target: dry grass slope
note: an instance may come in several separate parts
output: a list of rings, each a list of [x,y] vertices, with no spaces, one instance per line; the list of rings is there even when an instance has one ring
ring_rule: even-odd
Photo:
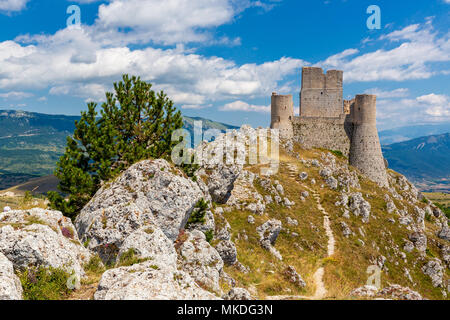
[[[256,224],[252,225],[246,221],[251,212],[235,210],[224,214],[232,229],[232,240],[236,242],[239,261],[250,268],[251,272],[246,274],[238,271],[233,267],[226,267],[226,271],[237,280],[237,285],[249,288],[252,294],[261,299],[274,295],[291,295],[312,296],[315,291],[313,273],[321,266],[325,268],[324,281],[328,291],[326,299],[354,299],[349,295],[353,289],[365,285],[369,276],[367,269],[378,256],[385,256],[387,260],[381,275],[381,287],[397,284],[411,288],[429,299],[443,299],[442,290],[433,287],[430,278],[424,275],[421,268],[430,258],[439,257],[438,243],[444,244],[444,240],[440,239],[435,235],[439,231],[434,223],[434,216],[426,218],[428,245],[426,257],[421,257],[417,250],[406,254],[406,260],[399,258],[394,247],[402,248],[410,232],[402,225],[398,223],[398,214],[388,214],[384,197],[388,190],[380,187],[359,174],[361,189],[352,189],[351,192],[361,192],[372,208],[369,223],[362,223],[361,218],[351,214],[349,219],[342,217],[342,209],[334,204],[339,200],[340,190],[329,189],[320,176],[318,167],[304,165],[301,161],[282,152],[280,159],[280,170],[271,180],[279,180],[284,187],[286,196],[296,204],[291,208],[273,204],[269,205],[264,216],[254,215]],[[277,240],[275,247],[283,257],[283,261],[279,261],[267,251],[262,249],[255,228],[273,217],[283,222],[283,230]],[[327,239],[323,226],[323,216],[318,210],[311,195],[303,202],[299,199],[301,191],[310,189],[320,194],[321,204],[330,216],[330,222],[336,242],[334,255],[326,258]],[[283,271],[289,265],[293,265],[307,283],[306,289],[301,289],[288,282],[283,276]],[[294,151],[299,153],[303,159],[320,159],[321,153],[330,151],[316,149],[305,150],[296,145]],[[299,172],[307,172],[309,177],[314,179],[318,182],[313,186],[308,178],[308,185],[303,185],[302,181],[290,173],[289,167],[296,167]],[[398,208],[406,208],[410,213],[415,212],[413,207],[408,201],[393,199]],[[355,234],[348,238],[344,237],[340,223],[344,221]],[[286,222],[287,216],[298,220],[299,226],[289,226]],[[247,170],[259,173],[259,166],[249,166]],[[336,161],[346,165],[347,159],[337,156]],[[409,269],[412,279],[412,283],[405,275],[405,269]],[[446,268],[444,279],[450,279],[450,269]],[[264,196],[266,191],[256,185],[259,192]],[[292,237],[291,232],[296,232],[300,237]],[[423,208],[427,205],[420,202],[419,207]],[[246,234],[248,241],[243,240]],[[358,172],[353,167],[349,169]]]

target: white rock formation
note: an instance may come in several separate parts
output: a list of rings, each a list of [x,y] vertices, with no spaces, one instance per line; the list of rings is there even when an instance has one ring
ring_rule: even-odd
[[[181,244],[178,249],[179,258],[179,264],[182,270],[186,271],[198,283],[202,286],[217,292],[221,291],[219,283],[224,264],[222,259],[218,252],[205,240],[205,235],[201,232],[196,230],[191,232],[186,232],[186,239]]]
[[[0,252],[0,300],[22,300],[22,287],[19,278],[15,275],[13,265],[7,258],[7,257]]]
[[[196,182],[185,177],[181,171],[176,169],[163,159],[142,161],[132,166],[124,172],[110,185],[103,186],[81,212],[77,218],[75,224],[81,238],[89,243],[89,249],[98,252],[102,260],[106,261],[117,253],[126,237],[136,230],[147,225],[157,225],[171,241],[175,241],[180,231],[185,225],[195,205],[204,195]]]
[[[122,267],[108,270],[103,275],[100,281],[97,291],[94,296],[94,300],[206,300],[217,299],[217,297],[199,287],[191,277],[185,272],[179,271],[171,266],[154,264],[156,262],[148,261],[143,263],[127,267]]]
[[[83,264],[88,262],[91,256],[88,250],[83,247],[78,239],[75,229],[70,220],[57,211],[53,211],[36,208],[24,211],[12,211],[5,213],[0,213],[0,220],[3,224],[0,228],[0,252],[4,254],[13,264],[15,268],[26,268],[31,266],[40,267],[49,267],[60,268],[70,273],[74,272],[79,278],[84,275]]]

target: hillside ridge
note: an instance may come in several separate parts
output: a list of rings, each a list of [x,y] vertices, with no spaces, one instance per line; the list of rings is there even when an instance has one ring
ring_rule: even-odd
[[[130,167],[117,178],[105,184],[84,208],[72,225],[59,213],[41,209],[0,213],[0,252],[16,269],[25,263],[38,267],[49,265],[70,272],[73,268],[81,278],[81,289],[62,294],[62,298],[93,298],[97,300],[146,299],[398,299],[448,299],[450,272],[450,235],[449,220],[441,210],[430,202],[403,176],[387,169],[389,187],[381,187],[350,165],[343,156],[324,149],[305,149],[300,144],[283,145],[280,150],[278,171],[263,171],[264,164],[252,164],[203,162],[191,179],[176,167],[162,159],[140,161]],[[254,129],[246,127],[196,147],[197,152],[218,155],[230,138],[245,142]],[[21,240],[29,233],[47,240],[32,253]],[[11,284],[11,297],[29,294]],[[67,266],[58,257],[73,255],[73,266]],[[228,150],[223,156],[235,159],[241,153]],[[18,243],[14,251],[9,250],[5,243]],[[42,252],[46,252],[44,260],[32,260]],[[104,267],[92,269],[94,258]],[[378,280],[372,282],[369,270],[374,270]],[[200,209],[199,203],[204,200],[208,205],[206,209]],[[65,244],[57,249],[53,239]]]

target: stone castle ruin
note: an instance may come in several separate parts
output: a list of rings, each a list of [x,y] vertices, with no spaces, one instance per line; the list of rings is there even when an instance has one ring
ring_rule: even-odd
[[[358,95],[352,100],[343,100],[343,71],[335,70],[328,70],[325,74],[321,68],[311,67],[303,67],[302,72],[302,82],[300,96],[300,115],[295,117],[292,95],[281,95],[273,93],[271,99],[271,128],[280,130],[280,138],[285,139],[291,139],[307,148],[314,147],[340,151],[349,159],[349,163],[357,168],[372,180],[383,186],[388,187],[385,163],[382,153],[376,126],[376,96],[366,94]]]

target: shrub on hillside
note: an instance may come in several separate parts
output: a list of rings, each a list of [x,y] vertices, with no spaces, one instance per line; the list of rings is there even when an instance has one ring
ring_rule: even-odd
[[[189,218],[186,226],[189,227],[189,225],[198,223],[203,225],[206,221],[205,216],[207,211],[209,207],[207,202],[202,198],[196,204],[192,213],[191,214],[190,218]]]

